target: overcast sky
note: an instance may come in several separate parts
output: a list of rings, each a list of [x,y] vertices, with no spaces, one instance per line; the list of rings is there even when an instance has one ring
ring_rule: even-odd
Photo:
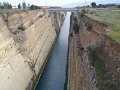
[[[0,0],[0,2],[4,2],[3,1],[11,3],[13,5],[18,5],[18,3],[24,2],[25,1],[25,2],[30,4],[41,5],[45,6],[47,1],[47,5],[50,6],[63,6],[67,4],[79,2],[85,2],[85,0],[5,0]],[[109,3],[109,2],[112,3],[110,2],[115,3],[120,3],[120,0],[98,0],[99,2],[101,2],[99,1],[104,2],[105,1]],[[92,2],[97,0],[86,0],[87,1],[91,1]]]

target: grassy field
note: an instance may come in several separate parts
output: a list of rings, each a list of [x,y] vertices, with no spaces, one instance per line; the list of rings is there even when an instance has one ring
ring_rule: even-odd
[[[108,26],[106,29],[107,32],[105,33],[112,38],[114,40],[119,43],[120,43],[120,9],[114,8],[103,8],[105,9],[100,8],[102,9],[90,10],[89,14],[87,14],[87,16],[93,19],[101,22],[104,23]]]

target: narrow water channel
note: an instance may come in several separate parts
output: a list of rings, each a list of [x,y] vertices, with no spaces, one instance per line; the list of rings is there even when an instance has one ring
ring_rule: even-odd
[[[66,16],[65,20],[60,32],[54,47],[49,59],[45,67],[40,79],[36,88],[36,90],[64,90],[64,84],[66,76],[65,75],[67,58],[68,42],[69,29],[70,23],[70,17],[71,13],[68,12]]]

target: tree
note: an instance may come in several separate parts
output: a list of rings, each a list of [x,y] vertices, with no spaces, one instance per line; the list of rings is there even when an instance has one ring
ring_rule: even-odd
[[[24,2],[22,3],[23,9],[26,9],[26,3]]]
[[[118,8],[120,8],[120,4],[119,3]]]
[[[0,3],[0,8],[5,9],[11,9],[12,7],[12,5],[7,2],[2,2],[4,3]]]
[[[12,5],[10,4],[8,4],[8,9],[12,9]]]
[[[96,3],[94,2],[92,2],[91,5],[94,9],[96,7]]]
[[[0,9],[3,9],[3,5],[0,1]]]
[[[97,7],[102,8],[102,4],[98,4],[100,5]]]
[[[21,9],[21,5],[19,3],[18,8],[19,9]]]
[[[29,7],[29,10],[41,9],[41,7],[40,6],[32,5]]]

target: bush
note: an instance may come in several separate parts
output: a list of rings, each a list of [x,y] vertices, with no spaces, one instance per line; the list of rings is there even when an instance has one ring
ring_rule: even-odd
[[[42,7],[34,5],[31,5],[29,8],[29,10],[41,9],[42,9]]]
[[[93,14],[93,12],[90,13]]]
[[[80,50],[83,51],[84,51],[84,47],[81,47]]]
[[[90,14],[96,14],[96,12],[95,11],[91,11]]]
[[[92,28],[93,28],[91,23],[87,22],[85,25],[87,28],[87,30],[92,30]]]
[[[74,22],[76,23],[77,22],[77,18],[74,18]]]
[[[20,26],[19,25],[17,29],[20,30],[24,31],[26,28],[22,23]]]
[[[44,15],[40,15],[39,18],[42,18],[43,16]]]
[[[78,19],[74,18],[73,29],[75,33],[75,34],[79,32],[79,27],[77,21],[77,20]]]
[[[81,12],[80,17],[83,18],[84,16],[83,12],[82,14]]]
[[[118,8],[120,8],[120,4],[119,3]]]
[[[81,11],[80,17],[82,17],[80,18],[84,17],[84,14],[89,12],[83,8]]]

